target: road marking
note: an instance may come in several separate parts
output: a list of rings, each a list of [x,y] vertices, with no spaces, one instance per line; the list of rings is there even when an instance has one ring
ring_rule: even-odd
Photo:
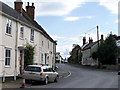
[[[69,74],[65,77],[63,78],[67,78],[71,76],[71,72],[69,70],[68,72]]]

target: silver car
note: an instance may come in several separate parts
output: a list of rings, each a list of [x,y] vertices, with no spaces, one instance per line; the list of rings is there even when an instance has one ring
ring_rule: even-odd
[[[59,77],[58,73],[51,68],[50,66],[36,65],[28,65],[23,72],[23,74],[22,78],[24,78],[26,82],[27,81],[41,81],[45,83],[43,84],[48,84],[48,82],[57,82]]]

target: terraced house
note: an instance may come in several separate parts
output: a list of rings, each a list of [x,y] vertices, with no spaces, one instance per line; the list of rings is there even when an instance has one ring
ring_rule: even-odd
[[[20,0],[16,0],[14,3],[14,9],[2,2],[0,2],[0,77],[6,76],[4,77],[12,76],[16,76],[19,74],[20,74],[24,67],[24,52],[26,44],[31,44],[29,45],[35,46],[35,52],[34,59],[34,63],[39,64],[48,64],[52,67],[56,66],[55,65],[55,64],[56,44],[57,46],[56,41],[54,41],[40,25],[34,20],[35,14],[35,7],[33,2],[30,6],[29,4],[29,2],[27,6],[25,11],[22,6],[23,4],[24,3]]]

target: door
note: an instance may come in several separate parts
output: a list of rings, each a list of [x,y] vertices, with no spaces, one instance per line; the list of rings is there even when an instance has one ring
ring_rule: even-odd
[[[20,50],[20,74],[22,74],[22,65],[23,55],[22,50]]]

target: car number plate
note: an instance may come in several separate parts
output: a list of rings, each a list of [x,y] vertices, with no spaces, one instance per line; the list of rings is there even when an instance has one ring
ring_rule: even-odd
[[[35,75],[35,73],[28,73],[31,75]]]

